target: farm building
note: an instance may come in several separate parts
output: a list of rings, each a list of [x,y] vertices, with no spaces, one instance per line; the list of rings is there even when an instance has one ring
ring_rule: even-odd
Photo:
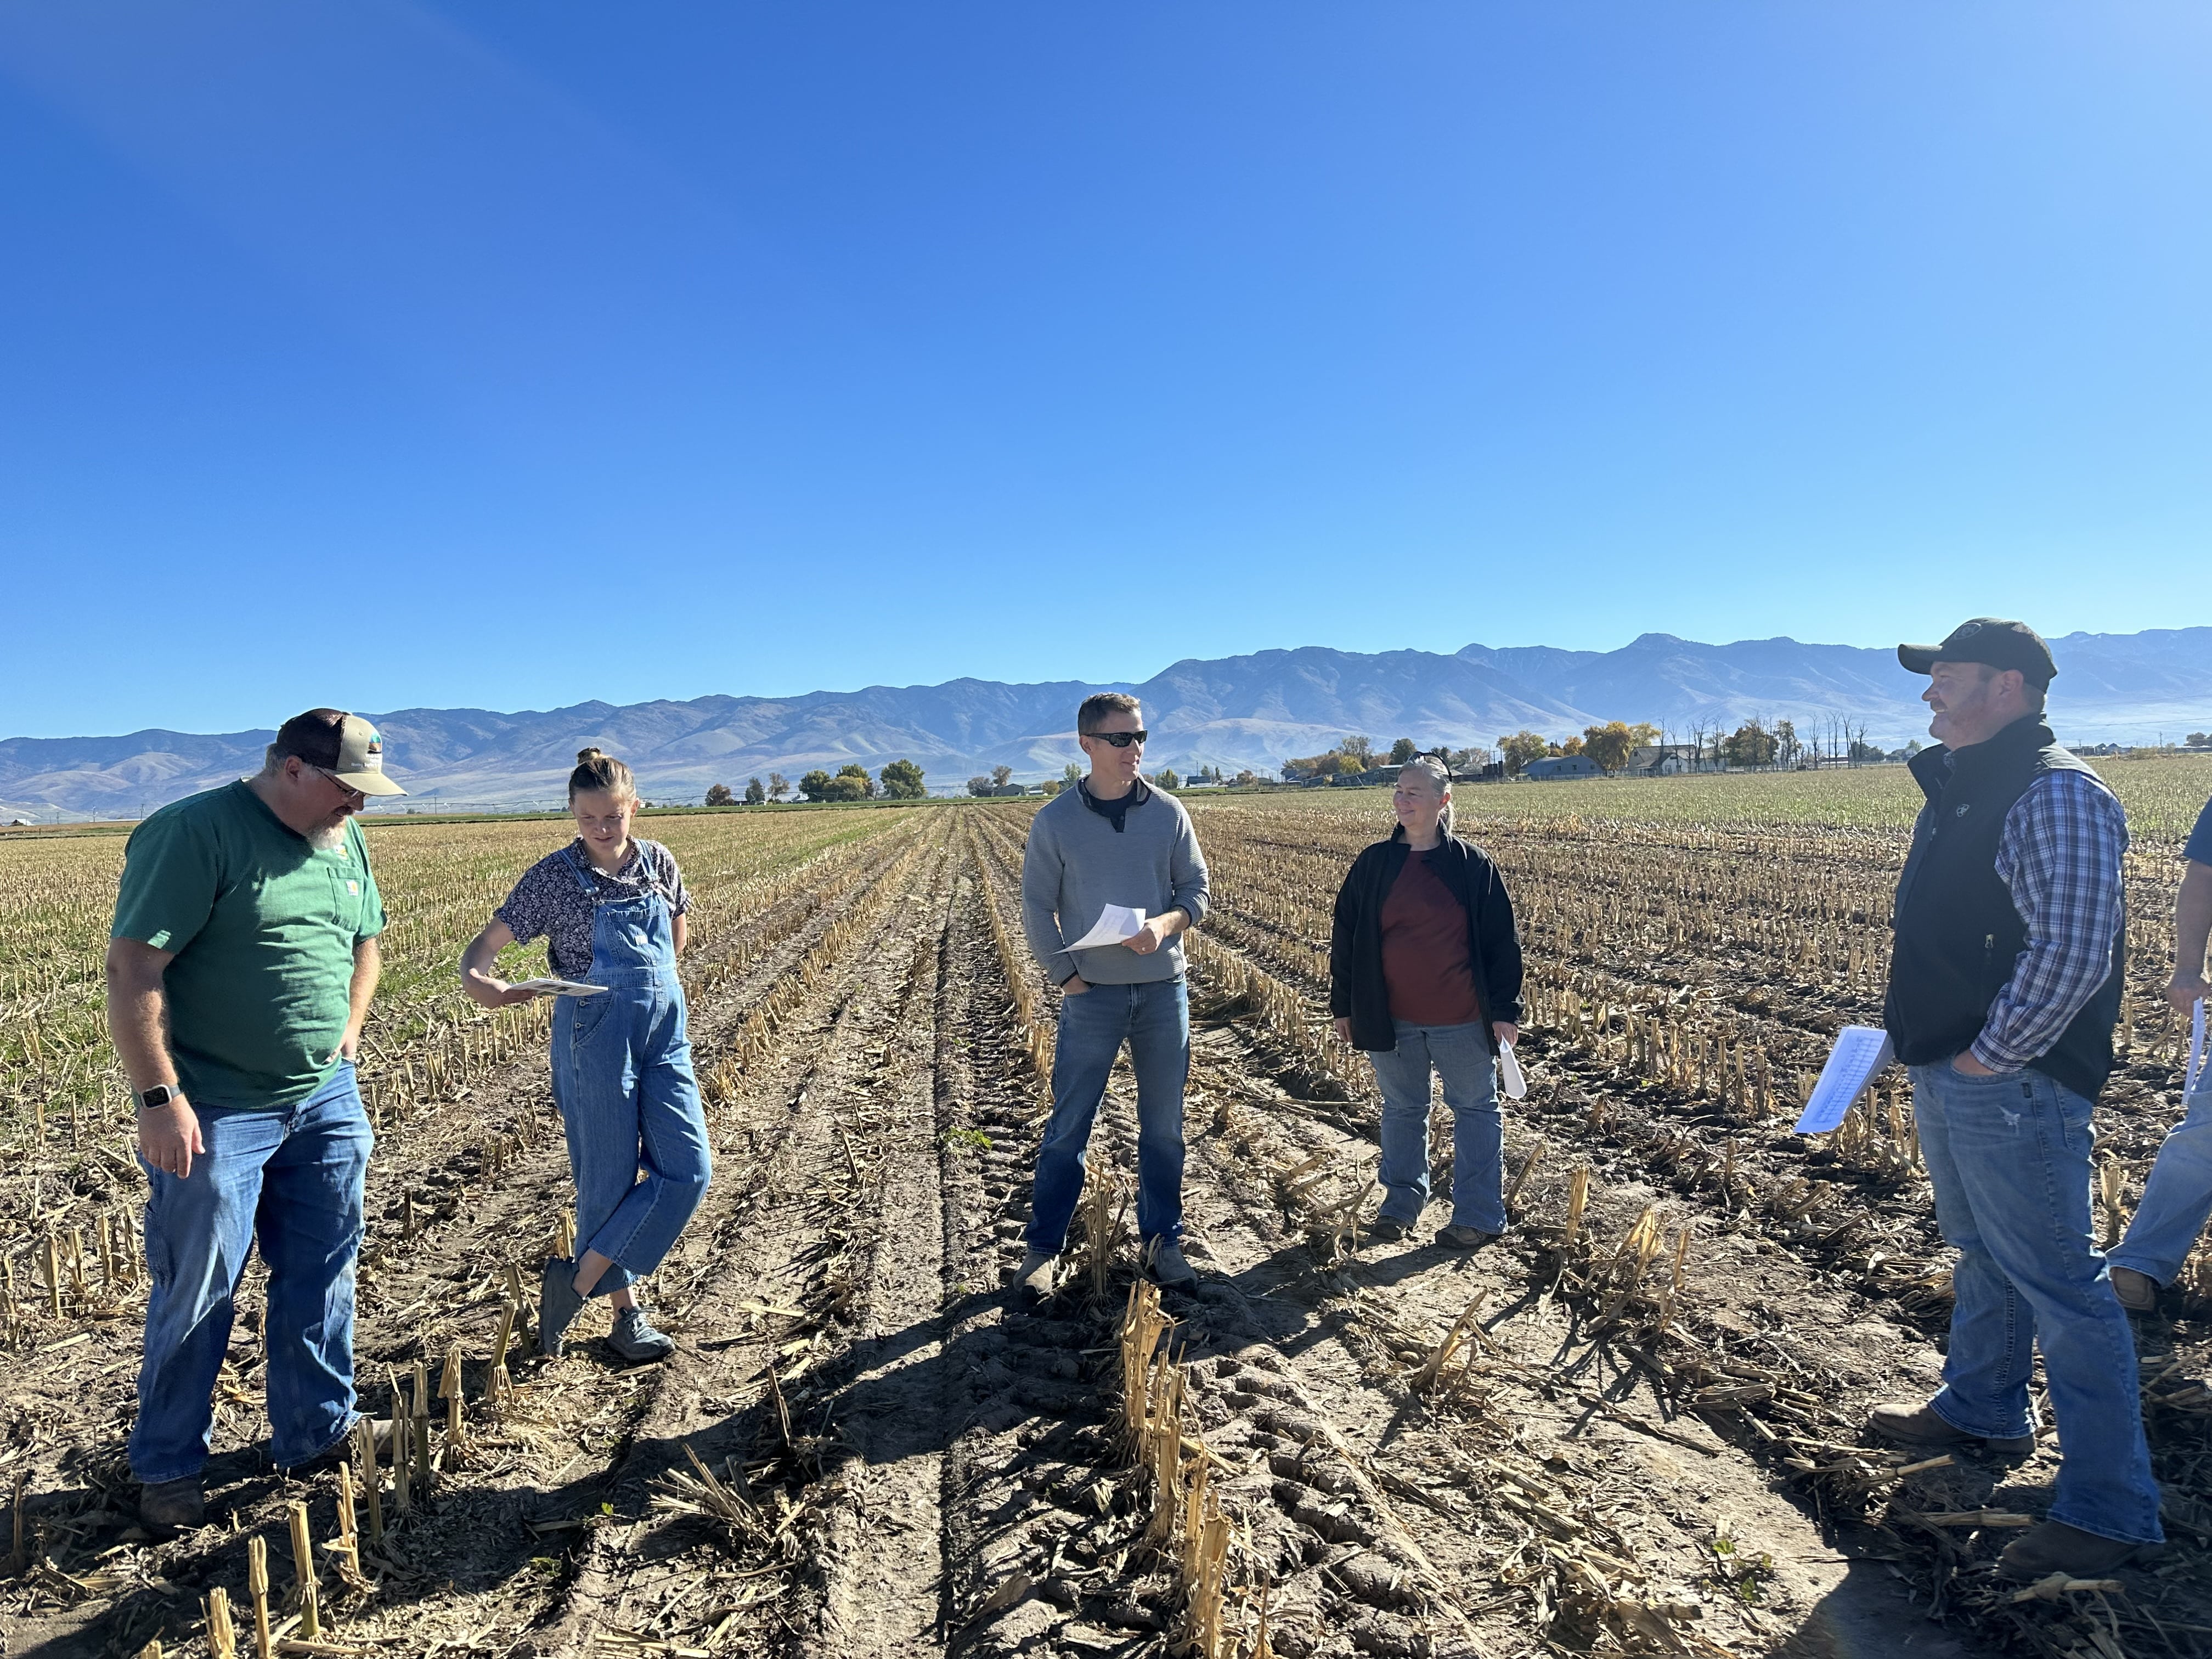
[[[1532,781],[1555,781],[1601,775],[1601,769],[1595,761],[1585,755],[1572,755],[1532,760],[1525,767],[1525,775]]]
[[[1622,775],[1628,776],[1653,776],[1673,775],[1694,769],[1696,766],[1696,751],[1691,744],[1646,744],[1633,750],[1622,769]]]

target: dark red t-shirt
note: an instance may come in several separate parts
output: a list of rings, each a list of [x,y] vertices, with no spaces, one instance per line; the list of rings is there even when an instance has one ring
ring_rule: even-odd
[[[1430,866],[1428,854],[1410,852],[1384,902],[1380,920],[1382,967],[1393,1019],[1427,1026],[1478,1024],[1483,1016],[1471,973],[1468,913]]]

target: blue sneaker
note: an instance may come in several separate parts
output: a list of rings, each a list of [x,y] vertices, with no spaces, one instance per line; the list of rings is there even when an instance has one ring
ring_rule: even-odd
[[[664,1359],[676,1351],[674,1340],[649,1323],[641,1307],[635,1305],[616,1310],[613,1327],[607,1340],[610,1347],[623,1360],[635,1364]]]

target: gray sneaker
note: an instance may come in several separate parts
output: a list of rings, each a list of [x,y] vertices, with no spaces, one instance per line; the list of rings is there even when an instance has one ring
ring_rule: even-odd
[[[583,1305],[584,1298],[573,1288],[577,1264],[563,1258],[551,1258],[546,1262],[541,1279],[539,1347],[547,1358],[559,1358],[562,1352],[562,1338]]]
[[[674,1340],[649,1323],[641,1307],[635,1305],[616,1310],[613,1327],[606,1341],[618,1356],[630,1363],[643,1363],[665,1358],[676,1351]]]
[[[139,1510],[140,1522],[149,1531],[163,1536],[198,1528],[204,1523],[205,1510],[203,1478],[196,1474],[165,1482],[143,1484]]]
[[[1144,1255],[1145,1271],[1148,1276],[1163,1287],[1188,1290],[1197,1285],[1198,1275],[1185,1259],[1175,1240],[1162,1237],[1154,1238],[1146,1244]]]
[[[1014,1284],[1018,1291],[1039,1300],[1046,1299],[1053,1293],[1054,1275],[1059,1258],[1057,1253],[1046,1253],[1030,1246],[1027,1250],[1015,1277]]]

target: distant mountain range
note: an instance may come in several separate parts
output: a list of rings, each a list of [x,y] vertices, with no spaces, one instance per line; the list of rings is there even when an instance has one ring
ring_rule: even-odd
[[[392,774],[412,792],[406,805],[510,805],[559,799],[576,749],[590,742],[630,761],[649,799],[696,799],[711,786],[859,763],[873,770],[898,757],[919,762],[933,789],[959,788],[969,776],[1004,763],[1022,781],[1054,775],[1079,755],[1073,732],[1075,707],[1091,690],[1128,690],[1141,696],[1152,738],[1147,761],[1188,773],[1206,764],[1275,775],[1285,759],[1322,751],[1349,734],[1467,748],[1525,727],[1559,738],[1604,720],[1649,720],[1684,738],[1695,728],[1730,730],[1747,718],[1791,719],[1804,736],[1840,721],[1891,747],[1924,732],[1923,681],[1902,671],[1891,650],[1801,643],[1784,637],[1714,646],[1650,633],[1613,652],[1470,646],[1450,656],[1411,650],[1367,654],[1312,647],[1176,664],[1141,684],[1010,684],[979,680],[773,698],[720,696],[619,706],[597,702],[540,713],[408,708],[376,714]],[[255,769],[273,729],[214,735],[146,731],[119,737],[0,740],[0,822],[20,812],[127,817]],[[2051,690],[2052,723],[2067,740],[2141,742],[2212,727],[2212,626],[2117,635],[2074,634],[2051,642],[2062,672]]]

